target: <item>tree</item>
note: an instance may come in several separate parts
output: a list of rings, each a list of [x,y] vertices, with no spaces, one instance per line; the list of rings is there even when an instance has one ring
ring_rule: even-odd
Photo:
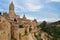
[[[44,20],[40,25],[41,28],[45,28],[47,24],[46,20],[45,22]]]

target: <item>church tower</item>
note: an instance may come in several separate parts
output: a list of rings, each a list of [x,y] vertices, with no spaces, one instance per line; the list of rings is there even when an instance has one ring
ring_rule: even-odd
[[[23,17],[24,21],[26,18],[25,14]]]
[[[9,12],[12,13],[14,12],[14,5],[12,1],[9,7]]]
[[[13,17],[14,15],[15,17],[14,6],[13,2],[12,1],[9,7],[9,16]]]

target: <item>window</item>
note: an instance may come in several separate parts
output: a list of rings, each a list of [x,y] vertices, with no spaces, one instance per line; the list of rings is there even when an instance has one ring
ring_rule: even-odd
[[[18,22],[16,21],[18,20],[14,19],[15,22]]]
[[[23,28],[23,25],[19,25],[19,28]]]
[[[29,29],[29,32],[33,31],[32,30],[31,26]]]

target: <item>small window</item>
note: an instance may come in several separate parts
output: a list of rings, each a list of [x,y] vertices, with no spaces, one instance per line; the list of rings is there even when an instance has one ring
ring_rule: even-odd
[[[18,20],[14,19],[15,22],[18,22],[16,21]]]
[[[19,28],[23,28],[23,25],[19,25]]]
[[[32,30],[31,26],[29,29],[29,32],[33,31]]]

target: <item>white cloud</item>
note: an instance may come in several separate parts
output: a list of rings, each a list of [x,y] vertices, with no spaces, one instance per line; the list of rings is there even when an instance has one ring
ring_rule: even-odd
[[[16,12],[17,11],[24,11],[25,9],[25,8],[19,5],[15,5]]]
[[[52,0],[50,1],[56,2],[60,2],[60,0]]]
[[[34,20],[34,18],[32,17],[27,17],[27,19]]]
[[[53,22],[60,20],[60,18],[42,18],[37,21],[42,21]]]
[[[43,6],[37,1],[39,0],[26,0],[25,6],[26,5],[28,11],[34,11],[32,12],[39,11]]]
[[[60,0],[45,0],[48,2],[60,2]]]
[[[19,4],[14,4],[17,6],[15,7],[19,9],[24,12],[28,11],[26,12],[30,11],[34,12],[38,11],[43,7],[38,1],[32,0],[23,0],[24,4],[23,2],[24,5],[22,6],[21,4],[19,7]],[[14,3],[17,3],[15,0]],[[19,2],[18,1],[18,3],[19,3]]]
[[[39,22],[45,21],[49,22],[53,22],[58,21],[60,20],[60,18],[40,18],[36,20]],[[27,19],[34,20],[35,17],[29,16],[27,16],[26,15]]]
[[[26,15],[27,19],[34,20],[35,17],[30,15]]]
[[[47,21],[48,22],[52,22],[59,21],[60,19],[60,18],[46,18],[42,17],[38,18],[35,17],[30,15],[26,15],[27,19],[28,19],[32,20],[37,19],[38,22]]]
[[[41,9],[43,7],[40,5],[35,5],[31,3],[26,3],[27,9],[27,10],[35,12],[33,11],[37,11]]]

